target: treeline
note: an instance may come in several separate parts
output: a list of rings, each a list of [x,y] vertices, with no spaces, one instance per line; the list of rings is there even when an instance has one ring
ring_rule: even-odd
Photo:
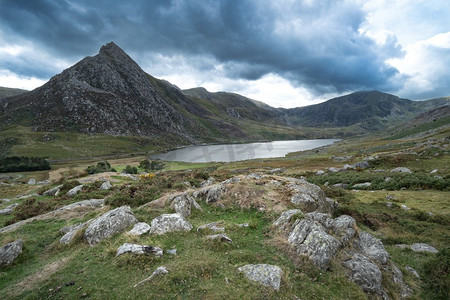
[[[0,173],[9,172],[35,171],[40,170],[51,170],[50,165],[46,159],[37,157],[13,156],[10,157],[0,158]]]

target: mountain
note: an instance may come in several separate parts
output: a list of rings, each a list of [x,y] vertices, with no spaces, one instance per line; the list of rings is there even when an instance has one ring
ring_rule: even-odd
[[[26,92],[27,92],[26,90],[13,88],[4,87],[0,87],[0,102],[2,98],[10,97],[13,96],[25,93]]]

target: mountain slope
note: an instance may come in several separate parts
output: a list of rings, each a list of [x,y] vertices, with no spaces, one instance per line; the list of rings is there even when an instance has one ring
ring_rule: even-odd
[[[27,92],[26,90],[13,88],[4,87],[0,87],[0,102],[2,98],[10,97],[13,96],[25,93],[26,92]]]

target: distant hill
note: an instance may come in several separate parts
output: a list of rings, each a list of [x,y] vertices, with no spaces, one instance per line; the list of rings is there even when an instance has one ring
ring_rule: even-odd
[[[13,96],[22,94],[26,92],[27,92],[27,90],[12,88],[4,87],[0,87],[0,99]]]

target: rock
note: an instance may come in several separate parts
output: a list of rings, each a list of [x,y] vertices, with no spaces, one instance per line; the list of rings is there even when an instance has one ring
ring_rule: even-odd
[[[238,271],[243,273],[249,280],[257,282],[261,284],[272,288],[278,291],[280,288],[280,284],[281,280],[282,272],[281,268],[277,266],[265,264],[258,264],[256,265],[245,265],[238,268]]]
[[[223,233],[219,234],[211,235],[206,236],[207,239],[212,240],[218,240],[222,242],[227,242],[232,243],[232,240],[227,236]]]
[[[405,167],[398,167],[393,169],[389,172],[407,173],[411,173],[413,172],[409,169]]]
[[[217,184],[212,186],[207,190],[206,197],[206,203],[212,203],[217,202],[224,191],[224,188],[222,184]]]
[[[380,270],[377,265],[372,262],[364,256],[356,253],[351,259],[343,262],[342,265],[350,270],[348,277],[352,281],[359,285],[365,292],[374,293],[381,295],[383,294],[382,285],[382,274]]]
[[[406,266],[405,269],[407,271],[414,275],[416,278],[420,278],[420,277],[417,271],[413,268],[409,266]]]
[[[305,180],[301,179],[291,179],[291,183],[287,186],[293,192],[293,196],[291,198],[291,203],[298,205],[303,212],[311,212],[316,211],[326,213],[333,213],[333,208],[330,204],[326,199],[325,193],[316,185],[310,183]]]
[[[247,223],[241,223],[243,224],[238,224],[238,227],[244,228],[249,227],[249,224]]]
[[[297,209],[292,209],[282,213],[280,217],[273,223],[273,225],[281,230],[284,230],[289,223],[291,219],[294,215],[299,215],[303,216],[303,214],[301,210]]]
[[[277,168],[273,169],[268,172],[269,174],[273,174],[282,173],[286,171],[284,168]]]
[[[124,206],[117,208],[110,211],[93,220],[86,230],[84,234],[84,239],[92,246],[104,239],[109,237],[117,233],[120,233],[124,231],[129,227],[137,223],[138,221],[134,216],[129,206]]]
[[[347,164],[345,166],[344,164],[343,170],[353,170],[356,168],[354,166]]]
[[[175,255],[177,254],[177,249],[170,249],[166,250],[167,255],[168,254]]]
[[[62,186],[63,185],[59,185],[55,187],[44,192],[43,195],[46,196],[57,196],[59,193]]]
[[[133,286],[135,287],[153,279],[155,276],[162,275],[169,273],[165,266],[161,266],[163,267],[158,267],[152,274],[152,275],[136,284]]]
[[[394,207],[393,206],[393,203],[391,202],[386,202],[386,206],[390,208]]]
[[[13,209],[11,208],[5,208],[0,210],[0,215],[8,215],[13,213]]]
[[[402,203],[401,208],[404,210],[410,210],[410,208],[403,204]]]
[[[91,199],[89,200],[84,200],[67,205],[57,210],[58,211],[75,210],[73,209],[88,207],[95,207],[95,208],[103,206],[104,202],[104,199]]]
[[[369,168],[370,165],[368,161],[361,161],[363,162],[358,162],[352,165],[354,168],[359,169],[365,169]]]
[[[138,222],[140,223],[136,223],[132,229],[133,230],[128,231],[128,234],[133,235],[137,235],[139,236],[146,233],[150,230],[150,225],[144,222]]]
[[[215,232],[224,232],[226,228],[219,226],[220,222],[212,222],[214,223],[210,223],[202,225],[197,228],[197,231],[199,231],[207,229],[211,230]]]
[[[174,209],[176,213],[178,213],[184,217],[182,218],[188,218],[191,214],[191,206],[194,205],[197,209],[199,206],[198,204],[189,194],[185,193],[176,197],[172,200],[171,205]],[[200,209],[201,211],[201,206]]]
[[[100,187],[101,190],[108,190],[112,188],[112,186],[110,182],[109,181],[105,181],[105,183],[104,181]]]
[[[70,197],[73,197],[81,191],[84,185],[78,185],[67,192],[66,195]]]
[[[411,296],[412,292],[412,291],[409,287],[403,280],[403,275],[400,269],[393,263],[392,262],[390,268],[393,275],[393,279],[394,283],[396,283],[399,288],[401,297],[404,298]]]
[[[344,183],[336,183],[338,184],[334,184],[331,186],[335,188],[339,188],[346,189],[348,186],[348,184]]]
[[[244,177],[247,179],[253,179],[258,180],[262,178],[262,175],[258,173],[252,173]]]
[[[157,257],[163,256],[163,252],[162,248],[145,245],[132,244],[128,243],[125,243],[122,245],[117,249],[116,256],[117,257],[123,254],[128,253],[140,255],[144,254],[147,255],[153,254]]]
[[[92,222],[92,220],[87,221],[87,222],[69,226],[63,227],[65,228],[60,229],[60,232],[65,234],[61,238],[59,242],[62,244],[69,244],[73,241],[77,234]]]
[[[435,169],[431,171],[430,174],[433,174],[438,172],[438,169]]]
[[[367,188],[371,186],[373,184],[370,182],[366,182],[364,183],[360,183],[353,185],[353,188],[357,189],[362,188]]]
[[[35,185],[36,184],[36,180],[34,178],[30,178],[27,183],[29,185]]]
[[[209,177],[209,178],[201,183],[201,187],[203,188],[204,187],[209,186],[213,184],[214,184],[215,180],[213,177]]]
[[[336,173],[342,171],[342,169],[334,167],[332,167],[328,168],[329,171],[333,173]]]
[[[152,220],[151,225],[149,232],[151,234],[155,234],[160,235],[164,234],[168,232],[179,231],[189,231],[192,229],[192,225],[188,222],[179,214],[175,213],[176,214],[164,214]]]
[[[389,182],[393,179],[391,177],[387,177],[383,180],[386,182]]]
[[[11,264],[18,257],[22,251],[22,247],[23,243],[22,239],[18,239],[18,240],[9,243],[0,248],[0,267]]]
[[[234,183],[240,182],[241,180],[240,178],[235,176],[236,177],[233,177],[222,182],[221,181],[222,185],[224,185]]]
[[[325,171],[323,170],[318,170],[315,174],[317,175],[321,175],[325,174]]]
[[[374,237],[369,233],[361,231],[359,235],[359,245],[362,249],[363,253],[370,258],[383,265],[387,265],[389,258],[389,254],[387,253],[381,240]]]
[[[423,243],[415,243],[410,246],[410,249],[415,252],[423,252],[434,253],[438,253],[439,251],[435,248],[427,244]]]
[[[0,199],[1,202],[10,202],[11,200],[7,198],[2,198],[4,199]]]

